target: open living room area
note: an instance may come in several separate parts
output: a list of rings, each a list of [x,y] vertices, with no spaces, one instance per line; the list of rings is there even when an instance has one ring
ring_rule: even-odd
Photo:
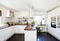
[[[60,41],[60,0],[0,0],[0,41]]]

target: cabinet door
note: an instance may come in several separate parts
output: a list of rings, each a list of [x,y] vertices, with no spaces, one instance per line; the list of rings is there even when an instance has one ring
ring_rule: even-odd
[[[30,31],[26,30],[25,31],[25,41],[36,41],[37,39],[37,31],[35,29],[34,31],[32,30],[33,31],[29,30]]]
[[[0,30],[0,41],[4,41],[10,38],[14,33],[13,28],[12,27],[8,27],[8,28]]]
[[[16,33],[24,33],[24,27],[25,29],[26,25],[16,25],[18,26],[14,26],[16,27],[15,32]]]
[[[15,17],[14,12],[15,11],[10,11],[10,15],[11,17]]]

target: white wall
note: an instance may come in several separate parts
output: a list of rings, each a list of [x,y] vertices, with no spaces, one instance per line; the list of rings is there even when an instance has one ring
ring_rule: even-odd
[[[28,17],[29,15],[29,11],[18,11],[20,12],[15,12],[15,17],[17,18],[24,17]]]
[[[30,11],[28,10],[24,11],[26,10],[22,11],[15,12],[15,16],[16,18],[25,17],[29,17],[33,16],[34,13],[31,9]]]
[[[36,16],[47,16],[47,13],[46,12],[42,12],[30,10],[31,11],[27,10],[29,11],[21,11],[15,12],[16,19],[17,18],[21,17],[25,17]]]

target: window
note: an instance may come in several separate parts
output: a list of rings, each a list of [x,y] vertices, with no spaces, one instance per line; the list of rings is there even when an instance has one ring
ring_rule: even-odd
[[[42,23],[42,24],[46,24],[45,21],[46,23],[45,18],[45,16],[41,16],[42,21],[41,19]]]
[[[34,16],[34,20],[36,23],[37,24],[41,25],[46,24],[45,21],[45,16]]]

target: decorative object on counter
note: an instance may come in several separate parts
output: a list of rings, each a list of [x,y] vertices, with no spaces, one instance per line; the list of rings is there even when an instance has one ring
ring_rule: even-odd
[[[40,26],[36,26],[36,29],[40,29]]]
[[[9,22],[4,23],[8,26],[10,26]]]
[[[27,21],[27,19],[24,20]]]
[[[36,24],[35,23],[34,21],[31,23],[32,27]]]
[[[40,25],[36,26],[37,33],[38,32],[40,32]]]
[[[13,22],[6,22],[6,25],[11,26],[13,25]]]

